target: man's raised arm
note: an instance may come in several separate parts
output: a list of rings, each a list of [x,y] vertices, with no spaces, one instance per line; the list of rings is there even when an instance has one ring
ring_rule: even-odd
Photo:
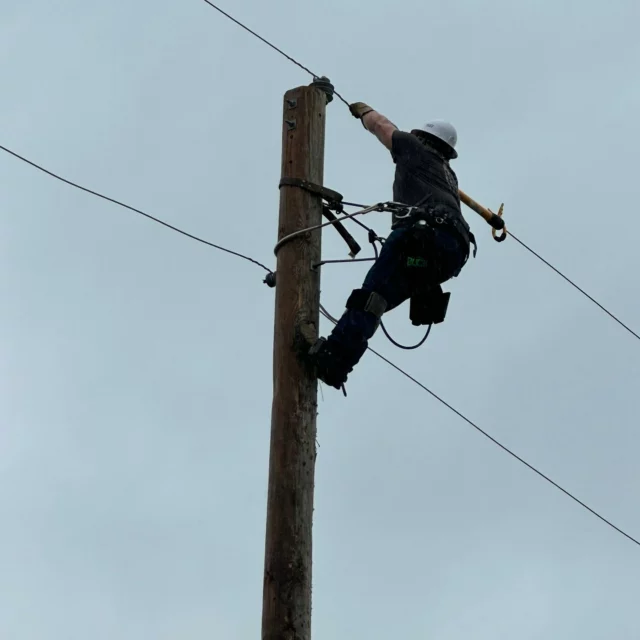
[[[398,129],[390,120],[363,102],[357,102],[349,106],[353,116],[360,120],[365,128],[377,137],[380,142],[390,151],[392,147],[392,138],[393,132]]]

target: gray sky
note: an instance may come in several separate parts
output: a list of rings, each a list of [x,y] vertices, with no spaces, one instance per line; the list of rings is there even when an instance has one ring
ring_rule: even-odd
[[[197,244],[137,216],[63,185],[0,153],[2,400],[0,408],[0,637],[12,640],[201,640],[215,638],[246,640],[259,637],[270,410],[273,295],[254,266]],[[245,0],[223,5],[318,73],[329,75],[348,100],[365,100],[407,130],[431,117],[451,119],[458,127],[460,159],[454,164],[463,188],[494,210],[503,199],[510,228],[638,330],[636,152],[640,142],[638,70],[640,5],[635,0],[446,2],[329,0],[321,3]],[[314,548],[314,638],[477,640],[635,640],[639,635],[640,550],[511,459],[414,385],[369,353],[350,378],[348,399],[327,388],[320,409]],[[198,0],[100,3],[31,0],[0,5],[1,143],[73,179],[273,266],[279,181],[281,98],[286,89],[311,81],[306,75]],[[635,536],[640,536],[637,398],[640,344],[514,242],[494,243],[484,222],[468,212],[481,248],[455,282],[448,317],[419,352],[401,353],[377,335],[372,344],[504,442]],[[336,101],[329,106],[325,182],[354,201],[389,199],[393,167],[386,152]],[[366,271],[362,265],[329,266],[323,274],[323,301],[336,314]],[[410,342],[418,336],[403,306],[387,320],[397,339]],[[328,230],[324,242],[325,257],[347,257],[340,237]],[[389,223],[377,213],[369,221],[382,233]]]

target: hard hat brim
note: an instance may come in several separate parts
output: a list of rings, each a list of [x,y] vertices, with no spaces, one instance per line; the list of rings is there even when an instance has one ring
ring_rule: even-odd
[[[451,155],[451,159],[455,159],[458,158],[458,153],[455,148],[451,146],[451,145],[441,138],[440,138],[432,133],[421,128],[418,128],[413,130],[421,133],[433,138],[446,145],[446,146],[450,151]]]

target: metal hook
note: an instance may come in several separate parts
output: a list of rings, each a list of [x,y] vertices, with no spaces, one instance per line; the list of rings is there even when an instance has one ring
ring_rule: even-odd
[[[503,226],[501,235],[498,235],[498,231],[496,228],[492,228],[492,236],[496,242],[502,242],[506,239],[508,234],[506,225]],[[504,203],[502,203],[498,211],[497,216],[502,219],[504,207]]]

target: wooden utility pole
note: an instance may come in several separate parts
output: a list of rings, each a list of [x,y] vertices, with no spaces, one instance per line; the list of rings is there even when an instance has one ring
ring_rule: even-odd
[[[312,534],[316,445],[317,380],[301,361],[299,351],[302,335],[316,336],[319,324],[320,274],[311,267],[321,261],[321,231],[317,230],[297,237],[281,246],[277,255],[273,380],[274,390],[272,412],[263,597],[262,640],[309,640],[311,631]],[[317,185],[323,185],[326,94],[317,86],[303,86],[289,91],[284,95],[282,177],[306,180]],[[322,224],[322,198],[297,186],[281,186],[278,236],[279,240],[298,230]]]

